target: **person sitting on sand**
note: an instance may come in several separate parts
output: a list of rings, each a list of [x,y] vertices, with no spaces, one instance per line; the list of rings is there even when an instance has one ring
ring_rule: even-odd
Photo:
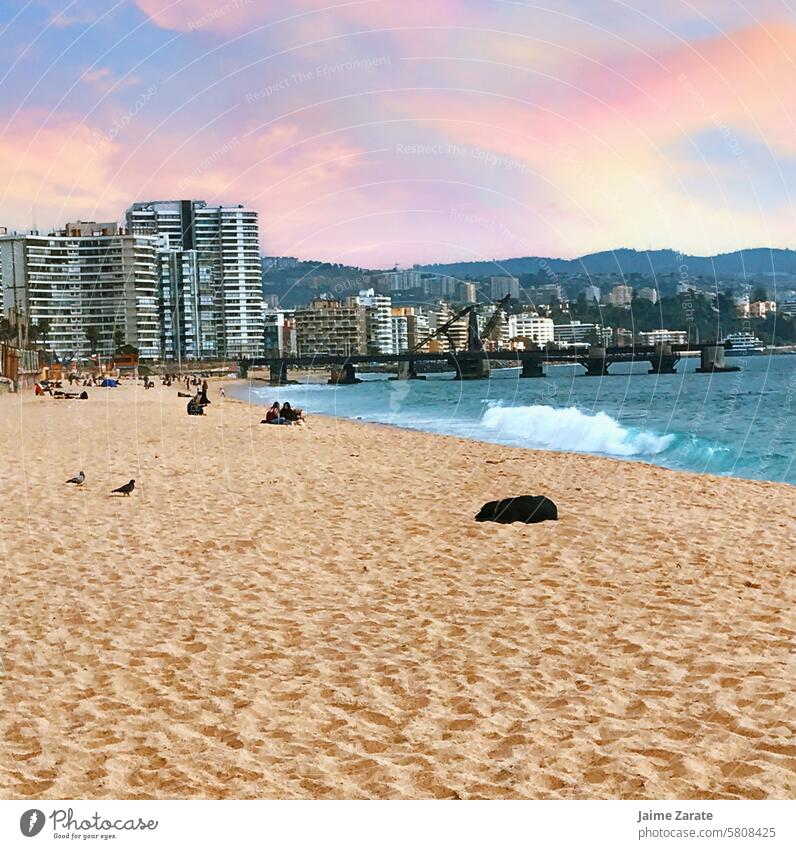
[[[196,395],[192,397],[187,406],[187,411],[188,415],[204,415],[204,411],[200,401],[200,396],[198,392]]]
[[[303,412],[298,409],[293,409],[288,402],[284,402],[280,412],[280,417],[293,424],[303,424]]]
[[[261,423],[277,425],[291,425],[294,423],[282,417],[278,400],[276,401],[266,413],[266,417]]]

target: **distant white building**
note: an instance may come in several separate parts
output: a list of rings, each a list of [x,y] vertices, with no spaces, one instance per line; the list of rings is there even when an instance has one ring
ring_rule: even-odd
[[[608,304],[616,306],[627,306],[632,303],[633,295],[633,288],[625,284],[619,284],[613,287],[607,298]]]
[[[387,272],[380,276],[379,283],[385,286],[389,291],[399,291],[418,288],[422,287],[422,280],[420,272],[416,271],[399,271],[395,271]]]
[[[376,294],[373,289],[361,290],[355,299],[358,304],[365,308],[366,329],[368,352],[376,354],[386,354],[397,353],[393,348],[391,300],[389,296]]]
[[[777,312],[787,318],[791,318],[796,317],[796,294],[789,294],[784,296],[777,306]]]
[[[640,299],[647,300],[654,304],[658,303],[658,293],[657,289],[649,287],[642,287],[637,292],[637,297]]]
[[[60,356],[110,355],[121,341],[136,348],[141,359],[157,359],[161,354],[161,331],[155,237],[129,235],[115,224],[79,221],[47,235],[35,233],[0,237],[0,266],[2,270],[4,315],[46,327],[40,344]]]
[[[554,325],[554,342],[563,345],[583,345],[599,343],[610,346],[612,339],[612,329],[608,327],[603,327],[599,324],[581,322],[576,320],[570,323]]]
[[[638,340],[641,345],[646,346],[653,346],[658,343],[683,344],[687,343],[687,331],[660,329],[656,329],[651,331],[638,333]]]
[[[508,276],[494,276],[490,278],[490,295],[492,299],[496,301],[508,295],[515,299],[519,299],[519,281],[516,277]]]
[[[775,313],[777,310],[777,305],[775,301],[756,301],[749,304],[749,316],[752,317],[764,319],[771,313]]]
[[[453,277],[442,275],[423,276],[422,281],[423,291],[432,298],[440,298],[453,300],[456,299],[459,291],[459,281]]]
[[[748,294],[742,294],[732,298],[739,316],[748,318],[750,314],[750,298]]]
[[[600,303],[601,291],[600,287],[593,285],[588,285],[583,288],[582,293],[588,303]]]
[[[508,316],[508,335],[510,340],[515,340],[519,338],[525,338],[540,346],[551,343],[555,340],[555,329],[553,319],[545,317],[541,317],[533,313],[522,313]]]
[[[409,342],[409,323],[410,315],[400,314],[391,314],[391,329],[392,339],[391,341],[392,353],[402,353],[408,351],[410,347]]]
[[[460,302],[467,304],[475,304],[477,301],[477,287],[475,281],[460,281],[458,284],[458,298]]]
[[[555,304],[564,301],[564,296],[560,284],[556,283],[549,283],[535,287],[532,293],[533,299],[536,304],[547,305]]]

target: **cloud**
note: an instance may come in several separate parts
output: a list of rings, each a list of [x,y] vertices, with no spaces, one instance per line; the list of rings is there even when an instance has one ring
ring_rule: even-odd
[[[245,202],[259,209],[267,251],[375,263],[546,253],[566,256],[622,244],[688,247],[698,252],[767,242],[790,244],[794,217],[789,192],[796,158],[792,92],[796,91],[796,29],[773,0],[759,0],[752,12],[720,0],[699,2],[643,0],[630,4],[601,0],[562,0],[546,9],[523,2],[395,0],[286,0],[278,5],[246,0],[135,0],[126,19],[114,16],[72,48],[71,34],[61,33],[65,57],[53,73],[81,83],[49,118],[53,86],[40,86],[29,99],[40,108],[11,119],[2,142],[1,223],[13,225],[35,201],[40,221],[62,222],[58,203],[72,215],[119,217],[132,200],[189,194],[212,201]],[[126,89],[141,80],[119,75],[131,21],[147,51],[149,90]],[[106,55],[109,39],[118,39],[120,52]],[[295,15],[290,23],[266,26]]]
[[[101,67],[85,68],[82,74],[81,79],[93,89],[99,93],[104,94],[119,90],[133,86],[139,85],[142,81],[141,77],[133,75],[124,75],[120,77],[116,76],[110,66],[103,66]]]
[[[29,110],[18,114],[15,120],[0,137],[0,218],[6,226],[19,229],[29,227],[34,215],[40,225],[45,228],[61,224],[69,218],[81,217],[85,219],[96,217],[118,219],[125,200],[125,184],[113,179],[112,161],[114,150],[112,143],[96,151],[91,148],[99,128],[87,126],[74,116],[64,116],[54,119],[38,110]]]
[[[94,10],[87,8],[85,2],[83,5],[74,2],[69,4],[64,8],[57,8],[52,11],[47,21],[47,26],[53,26],[57,28],[66,28],[79,25],[92,24],[97,20],[97,15]]]

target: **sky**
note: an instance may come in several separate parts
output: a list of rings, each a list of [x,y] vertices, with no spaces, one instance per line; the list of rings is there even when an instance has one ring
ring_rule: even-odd
[[[74,220],[121,220],[132,201],[191,197],[214,203],[242,203],[259,211],[263,252],[373,267],[534,255],[569,258],[614,247],[669,248],[707,255],[751,246],[796,247],[796,0],[539,0],[301,0],[0,0],[0,227],[49,229]]]

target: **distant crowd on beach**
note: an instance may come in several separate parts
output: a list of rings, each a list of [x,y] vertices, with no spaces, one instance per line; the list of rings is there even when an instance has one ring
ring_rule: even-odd
[[[205,408],[212,403],[208,396],[208,381],[200,375],[188,374],[166,373],[160,376],[161,385],[168,387],[174,386],[181,387],[184,382],[185,390],[178,389],[177,396],[188,399],[186,411],[189,416],[205,416]],[[260,424],[292,426],[303,426],[306,422],[306,416],[303,410],[291,407],[289,402],[274,401]],[[46,395],[57,398],[78,399],[87,399],[88,395],[84,388],[81,393],[64,391],[62,380],[43,379],[35,383],[34,391],[37,396]],[[99,377],[93,374],[83,375],[73,372],[66,377],[69,387],[75,386],[92,387],[114,387],[119,385],[118,379],[105,376]],[[143,382],[144,390],[154,388],[155,382],[146,375],[139,378]],[[224,399],[225,393],[224,387],[219,387],[219,396]]]

